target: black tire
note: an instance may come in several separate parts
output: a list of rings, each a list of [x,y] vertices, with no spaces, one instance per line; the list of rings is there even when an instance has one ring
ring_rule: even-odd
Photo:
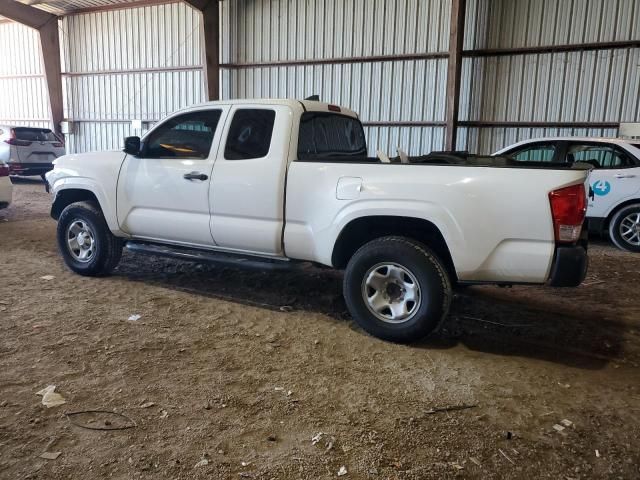
[[[121,239],[112,234],[101,211],[98,206],[91,202],[77,202],[69,205],[63,210],[58,220],[57,231],[58,247],[66,265],[74,272],[86,276],[99,276],[108,275],[118,264],[122,254],[123,243]],[[90,256],[86,261],[78,261],[67,244],[68,228],[75,222],[84,222],[90,229],[93,234],[92,238],[94,247]]]
[[[640,203],[627,205],[614,214],[609,224],[609,235],[615,246],[623,250],[634,252],[640,252],[640,244],[632,243],[636,241],[640,243],[639,237],[637,237],[631,242],[623,237],[622,232],[622,223],[630,216],[636,216],[637,214],[640,220]],[[640,236],[640,232],[636,235]]]
[[[359,326],[372,335],[385,340],[402,343],[406,343],[422,339],[436,330],[447,316],[452,296],[451,282],[444,266],[437,256],[424,245],[405,237],[390,236],[374,240],[361,247],[349,261],[344,275],[343,292],[349,311]],[[365,286],[366,280],[371,274],[371,270],[382,264],[383,273],[385,262],[406,269],[414,278],[418,285],[421,299],[419,303],[414,303],[415,310],[411,317],[398,323],[390,323],[377,317],[368,305],[369,287]]]

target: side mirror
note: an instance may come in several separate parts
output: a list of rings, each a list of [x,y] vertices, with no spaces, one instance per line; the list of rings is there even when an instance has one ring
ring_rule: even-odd
[[[125,137],[124,148],[124,152],[128,154],[136,156],[140,154],[141,142],[140,137],[136,136]]]

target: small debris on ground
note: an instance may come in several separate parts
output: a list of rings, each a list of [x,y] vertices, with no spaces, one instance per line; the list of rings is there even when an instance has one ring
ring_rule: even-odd
[[[462,405],[458,405],[443,407],[435,407],[430,409],[425,412],[427,414],[432,414],[444,412],[455,411],[474,408],[478,406],[476,405],[468,405],[464,404]]]
[[[312,444],[312,445],[316,445],[322,438],[325,434],[322,432],[318,432],[317,434],[313,436],[311,440]]]
[[[566,429],[565,428],[565,427],[561,425],[558,424],[554,424],[553,427],[556,431],[561,432]]]
[[[206,466],[210,463],[209,462],[206,458],[202,458],[200,461],[195,464],[194,468],[198,468],[201,467]]]
[[[509,431],[507,431],[506,434],[506,438],[507,440],[511,440],[513,437],[513,433]]]
[[[599,458],[601,457],[601,455],[598,449],[596,449],[595,452],[596,457]]]
[[[268,441],[273,442],[277,441],[277,439],[276,435],[272,434],[270,434],[267,438]]]
[[[343,476],[347,474],[348,473],[346,468],[345,466],[341,466],[337,474],[338,477]]]
[[[54,460],[56,459],[60,456],[62,452],[44,452],[38,457],[49,460]]]
[[[152,407],[156,404],[153,402],[147,402],[140,405],[140,408],[144,408],[143,409]]]
[[[505,452],[500,449],[498,449],[501,455],[509,461],[510,463],[515,465],[515,463]]]
[[[0,407],[4,407],[8,405],[8,402],[5,400],[0,403]]]
[[[141,315],[139,314],[132,314],[128,319],[128,321],[132,321],[133,322],[138,321],[141,317]]]
[[[45,276],[41,276],[40,278],[46,281],[49,281],[54,279],[56,277],[52,275],[43,275]]]
[[[66,400],[60,394],[55,392],[56,386],[54,385],[50,385],[45,388],[37,392],[36,395],[42,396],[42,404],[48,408],[55,407],[66,403]]]
[[[469,457],[469,460],[473,463],[478,466],[481,466],[481,462],[475,457]]]
[[[567,427],[571,427],[573,424],[574,423],[567,419],[563,419],[560,423],[564,426]]]
[[[160,418],[163,419],[168,417],[168,412],[166,410],[162,410],[161,413]]]

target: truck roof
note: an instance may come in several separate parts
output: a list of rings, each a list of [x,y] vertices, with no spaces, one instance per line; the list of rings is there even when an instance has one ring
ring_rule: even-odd
[[[212,101],[191,106],[187,110],[191,108],[200,108],[204,106],[227,105],[281,105],[288,106],[294,109],[302,107],[305,111],[322,112],[326,112],[330,111],[357,118],[359,117],[355,112],[345,107],[312,100],[282,99],[267,99],[262,98],[258,99],[235,99]],[[339,107],[339,111],[329,109],[330,105],[334,107]]]

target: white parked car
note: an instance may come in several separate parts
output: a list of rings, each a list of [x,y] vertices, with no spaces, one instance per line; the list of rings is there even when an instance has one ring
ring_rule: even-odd
[[[52,163],[57,157],[65,154],[64,144],[51,129],[30,127],[4,126],[0,124],[0,160],[8,164],[11,175],[32,176],[38,175],[44,178],[44,174],[53,168]]]
[[[630,140],[599,138],[562,137],[533,139],[520,142],[499,151],[494,155],[507,155],[518,161],[548,162],[562,164],[573,164],[578,161],[593,165],[593,170],[590,176],[591,194],[589,200],[587,214],[589,230],[599,234],[606,232],[617,247],[629,251],[640,252],[640,140]]]
[[[0,162],[0,209],[6,208],[11,204],[12,200],[13,186],[9,176],[9,168],[7,164],[1,161]]]
[[[447,315],[452,295],[452,283],[535,284],[576,287],[584,278],[587,267],[586,236],[582,230],[585,212],[588,169],[524,167],[509,158],[473,157],[439,154],[405,158],[405,163],[389,163],[388,157],[368,158],[364,130],[356,114],[348,109],[315,101],[279,100],[238,100],[207,103],[175,113],[159,123],[142,138],[130,137],[125,140],[125,150],[68,155],[58,159],[46,178],[54,196],[51,213],[58,221],[57,238],[62,257],[70,269],[82,275],[101,275],[110,272],[119,262],[123,246],[134,251],[202,261],[209,260],[265,268],[293,268],[302,261],[345,270],[343,291],[350,313],[363,328],[374,335],[396,341],[412,341],[431,333]]]

